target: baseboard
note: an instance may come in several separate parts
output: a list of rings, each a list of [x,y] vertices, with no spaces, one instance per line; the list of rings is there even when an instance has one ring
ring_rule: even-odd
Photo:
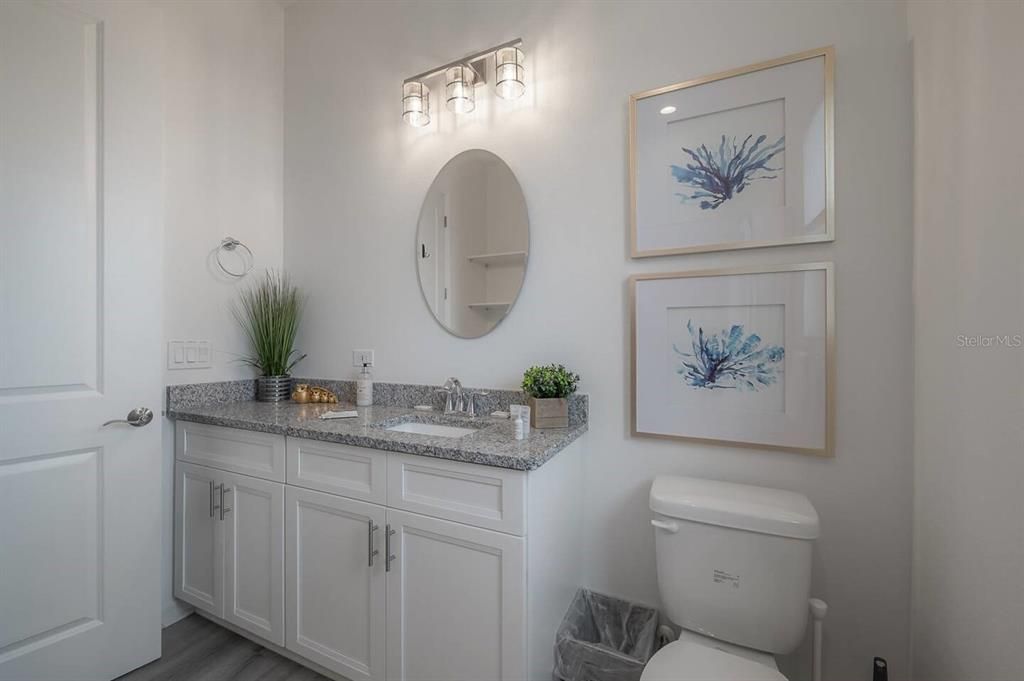
[[[330,679],[337,681],[352,681],[349,679],[288,650],[240,628],[233,624],[202,610],[196,609],[196,614],[236,634],[252,641],[277,654],[312,670]]]
[[[190,606],[185,605],[178,601],[174,600],[163,608],[161,615],[161,627],[166,628],[186,617],[194,612],[194,609]]]

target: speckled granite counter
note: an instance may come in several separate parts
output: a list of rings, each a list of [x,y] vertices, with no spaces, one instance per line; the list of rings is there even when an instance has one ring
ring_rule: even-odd
[[[377,406],[356,408],[359,417],[346,419],[320,420],[319,415],[325,411],[354,408],[347,405],[297,404],[290,402],[276,404],[248,401],[193,403],[171,399],[166,414],[173,419],[312,439],[518,470],[532,470],[538,468],[587,431],[585,400],[582,419],[576,414],[567,429],[531,430],[529,437],[520,441],[514,440],[513,423],[506,418],[445,416],[437,412],[421,412],[406,406]],[[475,429],[474,433],[458,438],[439,437],[385,430],[390,426],[409,421],[444,424]],[[243,396],[237,392],[223,395]]]

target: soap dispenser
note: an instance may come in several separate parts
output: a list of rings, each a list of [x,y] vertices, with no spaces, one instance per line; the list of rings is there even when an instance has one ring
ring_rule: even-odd
[[[356,405],[362,407],[372,406],[373,402],[373,382],[368,363],[363,363],[362,369],[356,381]]]

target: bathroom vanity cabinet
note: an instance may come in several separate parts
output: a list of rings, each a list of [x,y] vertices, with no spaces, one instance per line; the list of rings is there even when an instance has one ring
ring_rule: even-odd
[[[327,675],[361,681],[477,680],[550,679],[555,631],[580,581],[580,456],[576,442],[536,470],[523,471],[189,422],[176,422],[175,556],[174,593],[207,616]]]

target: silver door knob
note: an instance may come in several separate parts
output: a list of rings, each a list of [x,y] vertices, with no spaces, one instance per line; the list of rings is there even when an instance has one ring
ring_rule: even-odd
[[[153,419],[154,413],[149,409],[144,407],[140,407],[131,410],[125,419],[117,419],[108,421],[102,424],[102,428],[114,424],[126,424],[135,427],[140,427],[148,425]]]

